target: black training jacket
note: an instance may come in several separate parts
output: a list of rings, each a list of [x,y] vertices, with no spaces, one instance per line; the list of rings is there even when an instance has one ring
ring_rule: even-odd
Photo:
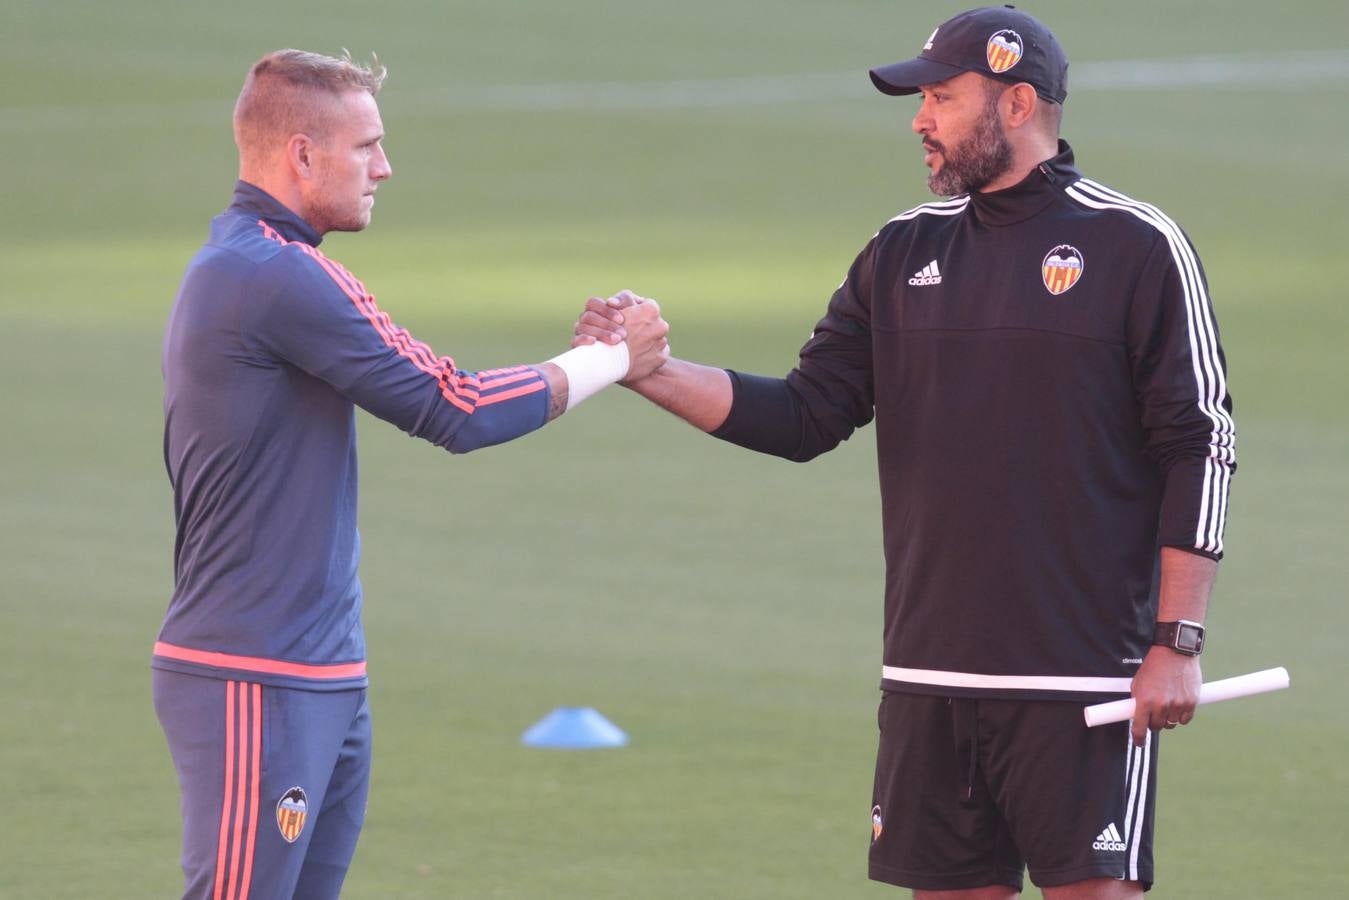
[[[890,220],[862,250],[785,380],[730,372],[735,393],[732,411],[716,437],[800,462],[832,448],[875,417],[886,560],[883,688],[945,695],[1097,699],[1128,692],[1130,680],[1151,642],[1156,606],[1159,546],[1171,546],[1220,559],[1230,478],[1235,468],[1234,430],[1222,351],[1202,269],[1188,238],[1165,213],[1083,177],[1073,166],[1072,150],[1061,141],[1058,153],[1012,189],[924,204]]]

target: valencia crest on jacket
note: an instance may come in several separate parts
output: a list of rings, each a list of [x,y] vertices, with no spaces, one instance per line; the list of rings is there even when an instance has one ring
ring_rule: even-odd
[[[307,799],[305,791],[297,785],[286,791],[279,800],[276,809],[276,818],[278,827],[284,839],[289,843],[294,843],[302,833],[307,816]]]
[[[1010,69],[1018,63],[1022,57],[1024,44],[1020,36],[1016,31],[1009,29],[1004,29],[993,34],[989,39],[986,46],[986,57],[990,70],[995,74],[1000,74]]]
[[[1059,295],[1069,290],[1082,276],[1084,269],[1084,258],[1078,249],[1070,245],[1062,244],[1051,249],[1042,262],[1042,280],[1047,290],[1054,295]]]

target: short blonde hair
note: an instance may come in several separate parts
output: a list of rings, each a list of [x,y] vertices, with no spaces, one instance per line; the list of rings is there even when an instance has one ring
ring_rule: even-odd
[[[355,62],[348,51],[337,57],[293,49],[282,49],[267,54],[252,66],[236,103],[233,118],[235,140],[241,151],[266,149],[281,144],[293,134],[301,132],[320,138],[325,134],[331,107],[318,98],[336,98],[349,91],[362,90],[376,97],[388,73],[373,54],[369,66]]]

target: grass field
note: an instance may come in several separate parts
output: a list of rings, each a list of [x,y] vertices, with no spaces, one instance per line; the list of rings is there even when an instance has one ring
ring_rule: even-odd
[[[172,507],[162,463],[158,341],[178,278],[235,177],[228,113],[247,65],[276,46],[378,52],[392,72],[381,101],[394,171],[367,234],[334,236],[324,248],[359,274],[398,322],[470,368],[538,360],[561,350],[584,297],[628,286],[662,299],[678,355],[757,372],[785,372],[854,254],[886,219],[925,198],[920,153],[907,125],[915,104],[874,93],[864,69],[913,54],[934,25],[962,5],[802,0],[328,4],[0,3],[0,128],[6,172],[0,228],[0,554],[0,659],[0,898],[173,897],[178,887],[176,780],[149,701],[149,650],[171,589]],[[881,613],[880,513],[870,432],[804,468],[711,441],[630,395],[614,390],[525,441],[457,459],[361,418],[363,573],[377,748],[369,817],[345,895],[352,898],[848,898],[897,894],[865,880]],[[1242,454],[1204,668],[1209,678],[1287,664],[1292,691],[1206,709],[1196,725],[1165,737],[1156,897],[1336,897],[1342,892],[1349,728],[1345,675],[1349,431],[1346,286],[1349,282],[1349,15],[1341,3],[1149,3],[1030,5],[1062,38],[1084,85],[1069,98],[1064,131],[1091,176],[1164,207],[1187,228],[1205,261],[1228,355]],[[557,705],[594,705],[631,734],[624,750],[558,754],[519,747],[521,730]]]

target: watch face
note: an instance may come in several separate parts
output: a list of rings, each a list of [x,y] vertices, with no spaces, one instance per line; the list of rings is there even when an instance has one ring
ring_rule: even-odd
[[[1204,633],[1202,627],[1186,623],[1181,623],[1178,628],[1174,645],[1180,650],[1197,653],[1202,647]]]

